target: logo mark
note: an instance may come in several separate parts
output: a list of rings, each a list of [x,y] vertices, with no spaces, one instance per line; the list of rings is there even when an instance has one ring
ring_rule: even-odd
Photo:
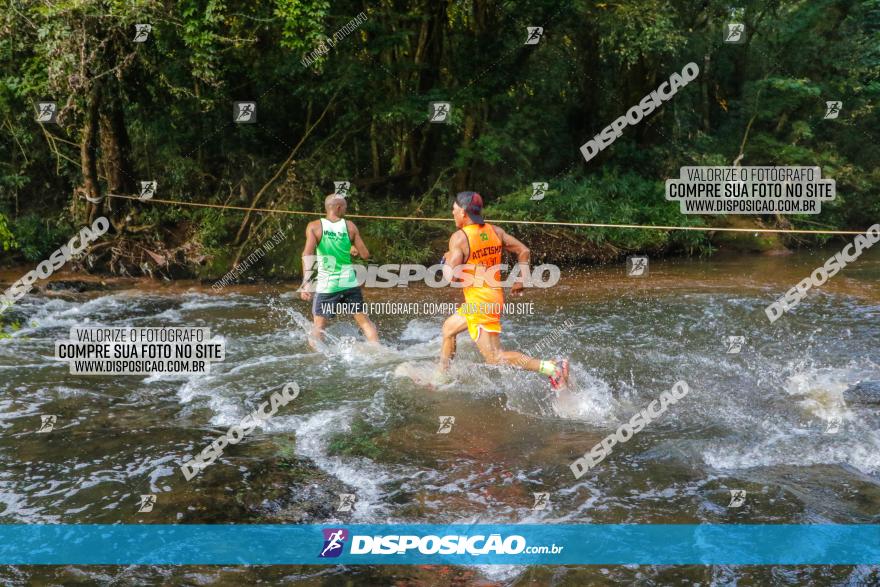
[[[740,507],[745,503],[746,497],[746,490],[732,489],[730,491],[730,502],[727,507],[732,508],[736,508]]]
[[[545,510],[549,504],[549,492],[533,492],[534,500],[535,500],[531,510],[538,511]]]
[[[735,44],[743,43],[745,34],[745,25],[741,23],[727,23],[724,42]]]
[[[57,124],[57,104],[54,102],[37,102],[37,112],[36,121],[42,123],[50,123]]]
[[[823,119],[837,119],[840,112],[842,108],[842,101],[826,101],[826,111]]]
[[[135,24],[135,34],[133,42],[140,43],[145,42],[148,38],[152,28],[150,24]]]
[[[824,432],[826,434],[835,434],[839,432],[842,422],[841,416],[836,415],[831,417]]]
[[[527,38],[524,45],[534,45],[538,44],[542,36],[543,32],[543,27],[527,27]]]
[[[546,192],[549,187],[549,182],[532,182],[532,195],[529,200],[535,201],[539,201],[545,198]]]
[[[41,415],[41,425],[37,432],[38,433],[47,433],[52,431],[57,420],[57,415]]]
[[[434,123],[450,123],[451,107],[451,102],[429,102],[429,122]]]
[[[353,494],[338,494],[339,500],[339,504],[336,511],[339,512],[348,512],[353,511],[356,500],[356,496]]]
[[[256,114],[256,102],[234,102],[233,115],[233,119],[235,123],[256,123],[257,119]]]
[[[745,336],[727,336],[727,354],[739,354],[741,351],[745,343]]]
[[[627,258],[627,275],[630,277],[643,277],[648,275],[648,256],[631,256]]]
[[[343,546],[349,535],[347,530],[340,528],[322,529],[324,537],[323,549],[319,555],[320,558],[334,558],[339,556],[343,550]]]
[[[455,420],[455,416],[440,416],[439,419],[440,425],[437,431],[437,434],[449,434],[452,430]]]
[[[156,502],[156,495],[152,494],[147,494],[145,495],[140,495],[140,505],[138,511],[140,513],[148,513],[153,511],[153,508]]]
[[[350,181],[334,181],[334,192],[339,195],[343,197],[348,197],[350,194]]]
[[[150,181],[140,181],[141,189],[139,195],[139,200],[148,200],[152,198],[155,194],[157,187],[157,182],[154,180]]]

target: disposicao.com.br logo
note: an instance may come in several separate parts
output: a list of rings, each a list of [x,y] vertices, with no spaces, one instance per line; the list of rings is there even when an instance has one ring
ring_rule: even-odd
[[[467,555],[472,556],[487,555],[560,554],[564,547],[555,545],[528,546],[525,537],[515,534],[504,537],[496,532],[487,536],[480,534],[470,536],[454,534],[444,535],[351,535],[351,543],[348,554],[353,555],[405,555],[410,554],[433,555]],[[319,558],[337,557],[343,552],[345,543],[349,536],[349,532],[342,528],[322,529],[325,538]]]
[[[322,549],[319,555],[320,558],[331,558],[338,557],[343,551],[344,544],[349,535],[347,529],[335,528],[323,529],[324,541]]]

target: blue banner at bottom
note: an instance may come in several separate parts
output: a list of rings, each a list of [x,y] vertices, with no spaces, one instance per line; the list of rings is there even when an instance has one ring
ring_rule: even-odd
[[[0,525],[0,565],[55,564],[94,565],[288,565],[357,564],[382,565],[435,564],[466,565],[480,564],[567,565],[661,564],[666,565],[847,565],[880,563],[880,525],[637,525],[448,525],[404,524],[390,525]]]

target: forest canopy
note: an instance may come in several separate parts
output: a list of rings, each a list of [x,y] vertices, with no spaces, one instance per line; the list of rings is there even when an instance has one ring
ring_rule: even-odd
[[[351,182],[349,213],[448,217],[451,195],[466,188],[484,194],[488,217],[533,220],[718,226],[730,224],[861,229],[880,217],[880,118],[880,0],[699,2],[664,0],[494,2],[433,0],[376,2],[188,0],[170,2],[119,0],[12,1],[0,17],[0,126],[0,247],[7,262],[38,262],[98,213],[111,218],[113,240],[92,250],[90,267],[119,274],[218,276],[279,228],[297,235],[264,259],[263,274],[288,277],[298,271],[302,229],[310,217],[181,206],[112,197],[139,194],[144,181],[156,181],[155,200],[317,212],[337,180]],[[682,165],[816,165],[837,183],[837,197],[817,216],[686,216],[663,197],[664,179],[676,177]],[[705,233],[537,227],[515,231],[547,246],[533,247],[539,256],[584,261],[606,260],[636,250],[660,254],[705,254],[720,242]],[[362,221],[361,231],[382,261],[430,261],[448,237],[449,223]],[[582,145],[691,61],[699,66],[699,76],[588,162],[579,150]],[[429,103],[449,102],[449,118],[442,125],[429,122]],[[742,43],[724,42],[727,23],[744,24]],[[240,124],[238,103],[255,104],[255,121]],[[56,104],[52,122],[38,122],[41,102]],[[826,101],[842,101],[839,118],[825,119]],[[549,184],[545,199],[531,200],[533,181]],[[529,43],[531,27],[542,27],[537,42]],[[785,239],[789,247],[808,241]]]

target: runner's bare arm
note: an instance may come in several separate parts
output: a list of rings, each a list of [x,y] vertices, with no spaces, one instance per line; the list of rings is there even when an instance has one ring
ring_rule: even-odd
[[[360,234],[358,229],[354,223],[350,221],[347,221],[348,230],[350,235],[350,239],[353,244],[351,251],[352,256],[359,256],[365,260],[369,259],[370,254]]]
[[[461,231],[457,231],[451,235],[449,242],[449,250],[444,256],[443,272],[446,280],[453,281],[453,269],[466,261],[467,254],[465,250],[467,246],[465,236]]]
[[[320,225],[320,221],[313,221],[308,224],[305,231],[306,240],[302,255],[303,281],[300,288],[300,298],[307,301],[311,300],[311,293],[306,290],[306,284],[312,276],[316,259],[315,258],[315,253],[318,241],[317,229]]]
[[[320,221],[313,221],[308,223],[305,232],[306,240],[302,256],[313,256],[315,252],[318,242],[318,238],[316,230],[320,225]]]
[[[530,280],[529,266],[530,262],[530,249],[523,243],[502,229],[493,225],[493,229],[501,240],[504,250],[517,256],[519,268],[519,274],[515,282],[511,288],[511,293],[521,292],[523,288],[523,283]]]
[[[466,262],[466,248],[467,246],[465,237],[463,233],[459,231],[457,231],[451,235],[449,242],[449,251],[445,257],[447,265],[454,267],[465,262]]]

